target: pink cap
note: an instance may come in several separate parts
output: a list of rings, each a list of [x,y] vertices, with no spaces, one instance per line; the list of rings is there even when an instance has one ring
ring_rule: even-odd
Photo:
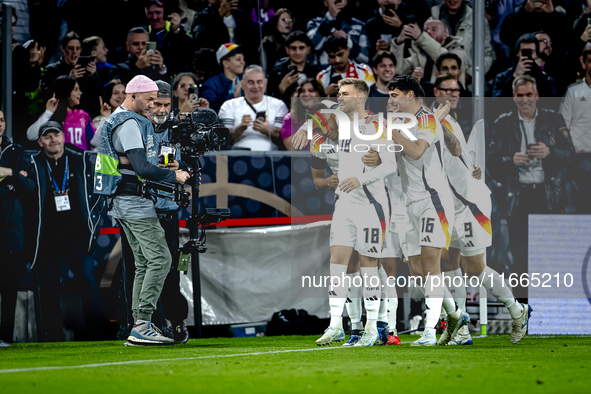
[[[129,94],[130,93],[158,92],[158,87],[154,81],[147,77],[142,75],[139,75],[135,77],[127,84],[125,92]]]

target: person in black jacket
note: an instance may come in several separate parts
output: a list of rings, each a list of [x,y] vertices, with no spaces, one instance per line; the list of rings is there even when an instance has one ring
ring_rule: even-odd
[[[528,214],[540,214],[559,213],[567,206],[567,201],[565,184],[574,152],[573,144],[568,130],[561,114],[548,109],[537,108],[538,94],[535,79],[526,75],[517,78],[513,84],[513,99],[518,109],[502,115],[495,121],[487,156],[487,169],[494,180],[503,184],[506,192],[505,198],[499,197],[498,201],[503,207],[508,220],[511,251],[514,259],[514,273],[527,273],[528,243]]]
[[[43,150],[32,158],[32,167],[27,179],[29,190],[36,190],[34,198],[29,209],[34,211],[36,206],[38,210],[37,215],[31,215],[31,219],[35,218],[36,237],[33,241],[32,271],[37,287],[38,338],[42,341],[63,341],[62,320],[58,294],[60,286],[61,267],[64,260],[78,281],[82,282],[80,287],[84,310],[86,330],[86,339],[99,339],[101,335],[104,311],[103,302],[99,294],[94,272],[95,264],[91,253],[99,232],[98,225],[100,207],[94,196],[92,171],[94,167],[86,153],[81,154],[64,147],[64,136],[62,127],[58,122],[50,121],[40,127],[38,143]]]
[[[168,15],[165,15],[165,8],[163,2],[153,0],[146,3],[145,12],[149,25],[147,28],[149,35],[149,41],[156,42],[163,57],[167,59],[166,64],[170,71],[173,75],[189,70],[193,54],[191,37],[181,25],[181,18],[178,12],[172,12]]]
[[[132,80],[136,75],[144,75],[154,79],[167,79],[168,70],[164,62],[164,58],[158,50],[147,49],[147,44],[150,40],[148,31],[141,27],[135,27],[130,30],[127,36],[126,47],[128,54],[128,59],[124,62],[116,64],[111,70],[110,76],[110,80],[119,79],[125,84]]]
[[[3,256],[0,260],[0,293],[1,297],[0,344],[3,340],[10,343],[14,340],[13,336],[19,268],[23,266],[24,239],[23,224],[23,213],[19,193],[26,191],[25,180],[29,166],[24,158],[24,151],[22,147],[14,143],[7,137],[3,136],[6,124],[3,112],[0,110],[0,256]]]
[[[97,72],[97,65],[93,62],[89,62],[84,65],[79,64],[82,45],[80,37],[74,32],[69,32],[63,39],[61,48],[62,56],[58,62],[52,63],[46,66],[41,80],[41,87],[42,91],[46,92],[57,78],[61,76],[68,75],[78,81],[83,94],[81,101],[83,109],[92,116],[98,115],[92,108],[97,108],[103,84]]]
[[[294,31],[287,36],[285,44],[285,50],[288,56],[282,58],[276,62],[269,76],[269,87],[273,90],[269,92],[272,96],[283,100],[288,107],[290,107],[292,97],[297,87],[309,78],[314,78],[318,72],[318,67],[309,64],[307,57],[311,50],[311,42],[305,33],[301,31]]]
[[[254,29],[249,12],[251,10],[248,0],[207,0],[207,5],[196,13],[191,30],[194,42],[194,49],[209,48],[216,50],[222,45],[226,43],[231,43],[242,44],[247,64],[259,63],[258,49],[261,38],[258,29]]]

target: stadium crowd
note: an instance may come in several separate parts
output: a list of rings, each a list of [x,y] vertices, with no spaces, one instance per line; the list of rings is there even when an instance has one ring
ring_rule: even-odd
[[[264,151],[292,149],[292,136],[304,122],[305,109],[319,102],[321,97],[336,97],[340,79],[357,78],[368,82],[370,98],[388,98],[388,84],[397,75],[411,75],[419,81],[427,107],[450,101],[450,115],[459,123],[467,141],[473,127],[471,98],[474,87],[473,1],[469,0],[101,0],[69,0],[30,3],[24,0],[1,0],[14,6],[12,25],[13,114],[0,113],[1,160],[0,165],[0,279],[2,302],[0,339],[11,343],[16,299],[16,266],[29,263],[48,295],[40,306],[47,312],[42,340],[62,340],[60,330],[59,301],[55,298],[60,268],[47,262],[65,258],[76,276],[88,282],[82,298],[92,320],[101,320],[104,313],[92,268],[86,260],[97,233],[88,232],[89,209],[96,201],[84,189],[90,176],[84,152],[98,149],[101,124],[125,101],[125,86],[138,75],[173,83],[171,89],[177,108],[186,113],[196,108],[212,108],[230,131],[230,149]],[[485,93],[492,104],[486,112],[487,180],[493,190],[496,215],[508,219],[513,259],[527,259],[527,213],[589,213],[591,188],[591,0],[486,0],[483,18],[486,27],[484,41]],[[58,214],[45,191],[63,190],[57,180],[66,182],[64,168],[76,174],[69,189],[81,188],[73,197],[68,227],[56,222]],[[23,225],[28,203],[39,207],[34,243],[27,242]],[[71,161],[49,163],[55,144],[65,144]],[[8,116],[12,122],[12,142],[3,134]],[[100,321],[89,334],[90,338],[100,338]],[[55,237],[66,229],[69,246]],[[31,161],[25,154],[25,150],[42,151]],[[51,254],[58,244],[69,256]],[[522,132],[538,144],[520,140]],[[58,131],[63,132],[63,141],[55,141]],[[522,154],[533,145],[536,152]],[[525,198],[537,204],[524,204]]]

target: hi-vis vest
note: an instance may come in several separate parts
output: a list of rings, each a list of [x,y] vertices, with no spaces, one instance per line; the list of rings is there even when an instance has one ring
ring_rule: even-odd
[[[145,144],[146,136],[152,132],[153,128],[152,124],[147,118],[129,110],[124,110],[113,113],[109,117],[104,123],[100,131],[100,139],[95,167],[94,188],[94,193],[100,195],[111,196],[115,194],[118,185],[121,181],[122,177],[119,167],[119,158],[114,148],[112,139],[114,130],[127,121],[135,120],[139,127]]]

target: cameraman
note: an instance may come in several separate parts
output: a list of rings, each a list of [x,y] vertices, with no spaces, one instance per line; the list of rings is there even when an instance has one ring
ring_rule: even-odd
[[[168,247],[172,257],[172,265],[164,283],[160,299],[163,316],[171,322],[173,331],[173,338],[175,343],[186,343],[189,338],[184,320],[188,314],[188,304],[186,299],[180,292],[178,264],[179,254],[179,219],[178,212],[180,208],[175,202],[165,199],[157,199],[155,206],[157,216],[165,234]],[[148,160],[151,164],[175,170],[187,168],[186,164],[180,161],[181,156],[180,151],[175,146],[174,160],[168,161],[167,165],[159,164],[160,158],[164,158],[162,153],[166,153],[166,149],[172,146],[169,142],[169,130],[167,120],[170,110],[171,89],[169,84],[160,80],[155,82],[159,88],[153,108],[149,111],[148,116],[154,127],[154,132],[149,137],[153,138],[152,143],[148,142],[147,155]],[[131,294],[132,280],[135,271],[133,254],[124,232],[121,234],[124,266],[125,295],[127,302],[128,317],[131,311]],[[163,320],[155,324],[162,323],[163,328],[165,324]]]
[[[159,329],[151,323],[152,315],[171,266],[171,258],[163,228],[159,224],[153,201],[140,195],[139,177],[155,181],[176,182],[183,184],[190,178],[189,174],[184,171],[159,168],[148,161],[147,155],[153,144],[153,125],[146,117],[154,106],[157,95],[158,87],[151,79],[141,75],[133,78],[126,87],[127,98],[124,102],[105,122],[102,129],[95,171],[95,193],[110,197],[110,214],[118,220],[126,235],[134,255],[136,268],[132,299],[132,307],[135,323],[128,339],[130,345],[143,346],[172,344],[173,340],[162,335]]]
[[[540,97],[556,97],[555,81],[549,76],[536,64],[536,60],[539,56],[539,43],[537,38],[532,34],[524,34],[519,39],[515,47],[517,63],[502,73],[496,75],[493,91],[493,97],[513,97],[513,81],[518,77],[526,75],[533,77],[536,81],[539,94]]]

